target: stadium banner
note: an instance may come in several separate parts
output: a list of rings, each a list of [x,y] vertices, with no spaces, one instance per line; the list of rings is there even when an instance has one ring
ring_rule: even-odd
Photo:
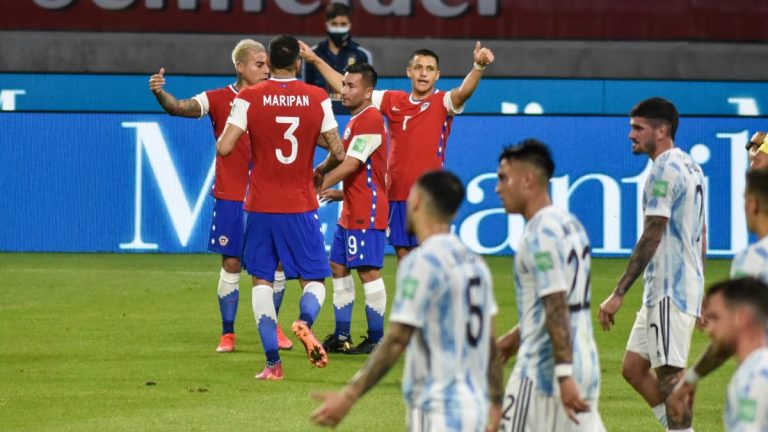
[[[6,202],[0,222],[0,251],[18,252],[140,252],[195,253],[206,251],[213,199],[208,195],[213,179],[215,144],[208,119],[198,121],[153,114],[0,113],[0,150],[4,156],[0,179]],[[583,116],[462,116],[454,121],[447,149],[446,168],[459,174],[468,191],[453,228],[465,243],[480,254],[513,254],[525,223],[521,217],[506,215],[495,192],[498,153],[504,146],[534,136],[551,146],[557,166],[550,188],[555,205],[570,209],[582,220],[589,234],[595,256],[628,256],[642,230],[641,196],[650,163],[647,157],[631,155],[627,117]],[[749,240],[743,210],[744,175],[748,165],[744,145],[754,131],[765,125],[765,119],[743,118],[682,118],[676,141],[702,166],[706,176],[705,197],[710,256],[729,257],[746,246]],[[318,209],[329,246],[340,208],[336,202]],[[326,155],[320,149],[315,156],[317,163]],[[344,127],[349,118],[340,118],[340,127]]]
[[[354,0],[352,19],[355,35],[377,37],[496,38],[618,40],[704,40],[757,42],[768,40],[768,31],[762,22],[768,7],[763,0],[741,0],[735,4],[718,0],[679,0],[670,5],[668,0],[645,0],[641,2],[623,2],[600,0],[582,0],[575,2],[532,0]],[[322,35],[326,0],[23,0],[0,2],[0,28],[11,30],[233,33],[250,34],[257,28],[260,34],[279,34],[289,29],[292,34]]]
[[[556,114],[625,115],[637,101],[654,96],[661,96],[672,100],[683,115],[741,115],[750,116],[768,114],[768,83],[758,82],[627,80],[573,79],[523,79],[485,78],[466,107],[465,113],[544,114]],[[161,108],[148,89],[149,75],[83,74],[24,74],[0,73],[0,110],[96,112],[161,112]],[[234,81],[232,76],[181,76],[167,75],[166,90],[180,98],[188,98],[203,90],[223,87]],[[410,91],[410,81],[405,78],[380,78],[377,88]],[[461,80],[456,78],[444,78],[437,82],[440,88],[448,89],[460,86]]]

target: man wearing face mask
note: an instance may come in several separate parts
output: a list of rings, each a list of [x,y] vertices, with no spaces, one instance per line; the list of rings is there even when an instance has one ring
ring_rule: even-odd
[[[345,72],[346,67],[353,64],[365,63],[372,64],[372,54],[352,40],[350,36],[351,23],[350,18],[351,11],[349,6],[343,3],[331,2],[325,10],[327,38],[311,49],[328,64],[341,74]],[[332,101],[335,112],[348,112],[341,105],[341,95],[330,87],[322,76],[313,65],[305,64],[303,74],[306,83],[321,87],[327,90]]]

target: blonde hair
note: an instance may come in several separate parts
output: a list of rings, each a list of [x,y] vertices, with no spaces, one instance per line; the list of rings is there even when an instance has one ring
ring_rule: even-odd
[[[265,48],[262,44],[251,39],[244,39],[239,41],[235,47],[232,52],[232,61],[235,66],[238,62],[245,63],[247,58],[247,55],[251,52],[259,53],[260,52],[266,52]]]

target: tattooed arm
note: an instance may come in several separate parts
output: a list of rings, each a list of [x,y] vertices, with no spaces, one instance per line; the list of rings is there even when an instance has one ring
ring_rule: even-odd
[[[614,323],[614,317],[622,305],[624,296],[635,281],[645,269],[656,252],[668,223],[668,218],[659,216],[646,216],[644,223],[644,230],[640,239],[637,243],[633,251],[626,269],[617,284],[612,294],[601,304],[599,314],[599,320],[601,325],[604,330],[609,330]]]
[[[321,137],[320,141],[324,143],[329,152],[329,153],[325,160],[316,167],[314,171],[314,182],[318,192],[322,191],[323,184],[325,175],[338,166],[344,161],[346,155],[337,128],[321,133]],[[318,143],[318,146],[324,147],[323,146]]]
[[[163,109],[170,115],[175,116],[194,118],[200,118],[202,115],[202,109],[199,103],[194,99],[188,99],[178,100],[171,94],[165,91],[162,87],[165,85],[164,68],[161,68],[158,74],[152,75],[149,81],[149,87]]]

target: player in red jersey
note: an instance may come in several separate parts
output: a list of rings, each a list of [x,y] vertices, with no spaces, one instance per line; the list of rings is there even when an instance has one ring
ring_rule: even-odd
[[[254,86],[241,90],[234,101],[227,125],[217,143],[218,153],[224,156],[231,154],[246,131],[250,142],[252,167],[245,208],[248,213],[243,260],[254,285],[252,298],[255,316],[267,360],[267,367],[255,378],[277,380],[284,378],[275,335],[276,315],[273,300],[273,274],[280,261],[288,279],[298,278],[303,288],[299,317],[291,328],[304,345],[310,362],[318,368],[327,365],[326,352],[310,330],[325,298],[324,278],[331,275],[325,251],[325,246],[316,211],[318,207],[315,184],[320,185],[325,174],[337,166],[344,158],[344,151],[327,93],[321,89],[296,80],[295,76],[301,64],[298,41],[293,36],[281,35],[271,40],[269,50],[270,79]],[[320,137],[329,151],[328,157],[313,171],[312,167],[314,152]]]
[[[410,188],[424,172],[443,168],[447,141],[453,117],[463,111],[464,103],[471,97],[481,78],[484,70],[494,59],[492,51],[477,42],[473,52],[474,64],[460,86],[447,92],[436,90],[435,84],[439,77],[439,58],[434,52],[424,49],[415,51],[410,58],[406,72],[411,81],[412,88],[410,93],[399,91],[374,91],[372,101],[388,121],[391,142],[388,177],[388,197],[390,201],[389,242],[394,247],[399,260],[418,244],[414,235],[408,233],[405,227],[406,201]],[[335,90],[340,91],[342,87],[342,76],[316,55],[306,44],[302,44],[302,55],[308,63],[313,64]]]
[[[233,352],[235,343],[234,323],[239,301],[239,284],[244,233],[243,206],[247,184],[250,156],[248,139],[244,135],[238,143],[234,155],[225,158],[217,155],[216,160],[215,179],[211,193],[215,199],[208,247],[210,251],[221,254],[222,263],[218,285],[218,298],[222,321],[222,334],[216,352]],[[232,58],[237,74],[237,82],[223,88],[205,91],[189,99],[178,100],[163,88],[166,82],[163,68],[149,79],[150,89],[166,112],[171,115],[192,118],[201,118],[206,115],[210,117],[215,139],[221,135],[231,108],[232,102],[240,89],[259,83],[269,77],[269,69],[266,63],[266,53],[263,45],[250,39],[240,40],[232,52]],[[275,273],[275,304],[279,305],[285,285],[285,276],[281,270]],[[281,349],[290,349],[293,345],[278,326],[277,330]]]
[[[322,187],[321,198],[336,199],[338,191],[327,189],[343,179],[343,208],[334,236],[330,257],[334,291],[333,301],[336,323],[335,332],[324,339],[323,346],[328,352],[369,353],[378,345],[383,335],[384,315],[386,307],[386,292],[380,270],[383,266],[388,210],[386,183],[387,158],[386,151],[386,132],[382,115],[372,104],[371,99],[377,80],[377,73],[368,63],[357,63],[346,68],[341,95],[342,105],[353,114],[342,137],[346,154],[344,162],[326,176]],[[368,335],[356,348],[351,342],[350,327],[355,294],[355,284],[350,271],[355,268],[364,287]]]

